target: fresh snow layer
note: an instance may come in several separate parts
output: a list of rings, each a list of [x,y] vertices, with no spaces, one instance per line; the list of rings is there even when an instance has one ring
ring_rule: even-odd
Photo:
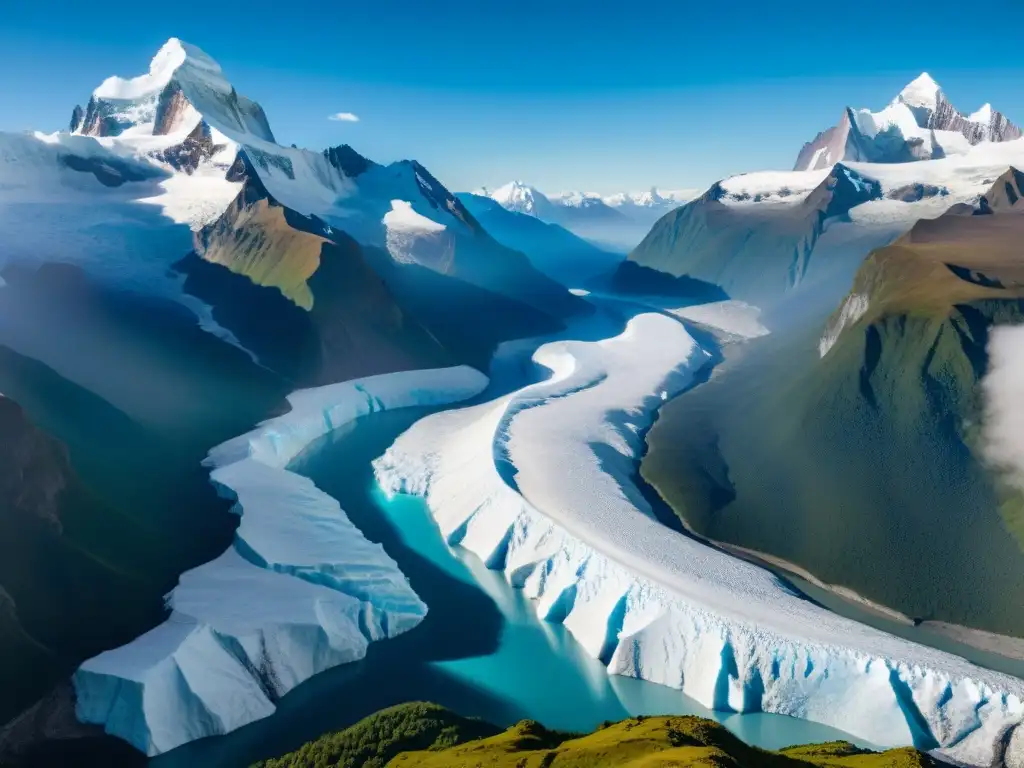
[[[318,490],[310,480],[288,471],[287,466],[312,440],[370,412],[416,405],[442,405],[472,397],[487,385],[487,377],[465,366],[387,374],[296,392],[289,397],[290,411],[212,449],[206,461],[220,494],[237,502],[233,509],[242,517],[233,546],[217,559],[185,573],[167,598],[168,621],[130,643],[86,661],[74,675],[79,720],[97,724],[152,756],[195,739],[227,732],[274,713],[276,702],[299,683],[326,669],[364,657],[368,643],[396,636],[418,625],[427,610],[383,547],[365,539],[333,498]]]
[[[127,80],[116,76],[106,79],[92,94],[97,98],[104,99],[133,100],[144,96],[157,94],[169,83],[177,68],[185,62],[186,52],[179,40],[172,38],[161,48],[153,59],[148,73]]]
[[[926,185],[939,189],[938,195],[914,202],[892,199],[870,201],[857,206],[853,211],[872,206],[890,206],[902,212],[902,218],[911,220],[939,215],[957,202],[975,202],[1008,167],[1024,165],[1024,138],[1003,142],[985,142],[971,147],[962,136],[964,152],[938,159],[901,163],[869,163],[846,161],[842,163],[865,179],[879,181],[884,196],[915,185]],[[830,175],[831,168],[809,171],[764,171],[741,174],[724,179],[719,184],[724,193],[719,202],[728,205],[796,204],[802,201]],[[935,212],[910,213],[917,208],[934,208]],[[912,117],[906,105],[897,103],[898,108]]]
[[[960,658],[900,639],[829,612],[800,597],[769,572],[701,544],[658,523],[632,480],[642,448],[642,433],[660,402],[682,387],[707,358],[680,324],[663,314],[634,317],[621,336],[599,342],[555,342],[538,348],[534,360],[551,371],[551,378],[485,404],[430,416],[413,426],[374,464],[378,482],[385,491],[422,494],[448,542],[468,548],[536,600],[540,617],[563,622],[587,650],[607,664],[609,671],[675,687],[711,709],[742,712],[763,711],[800,717],[839,728],[880,746],[913,744],[969,765],[987,766],[1002,758],[1002,745],[1022,742],[1009,734],[1024,720],[1024,681],[979,668]]]
[[[975,112],[968,116],[968,121],[975,123],[979,123],[986,126],[991,124],[993,109],[990,103],[986,103]]]
[[[392,209],[384,215],[382,221],[390,231],[409,231],[432,232],[440,231],[445,229],[445,225],[436,222],[416,212],[409,202],[401,200],[391,200]]]
[[[759,321],[761,310],[756,306],[737,300],[725,300],[677,308],[665,308],[669,313],[677,317],[720,332],[739,339],[751,339],[766,335],[770,332]]]
[[[895,100],[913,106],[927,107],[933,109],[937,106],[940,87],[928,73],[924,72],[906,86]]]

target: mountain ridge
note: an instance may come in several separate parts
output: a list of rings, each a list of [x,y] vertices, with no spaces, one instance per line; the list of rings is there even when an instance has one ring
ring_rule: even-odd
[[[928,73],[923,73],[910,83],[879,113],[847,107],[837,125],[824,130],[801,148],[793,168],[797,171],[820,169],[844,161],[893,163],[943,157],[949,154],[961,154],[969,147],[988,142],[1003,142],[1020,138],[1023,132],[1006,117],[988,104],[970,115],[962,113],[954,107],[940,87]]]

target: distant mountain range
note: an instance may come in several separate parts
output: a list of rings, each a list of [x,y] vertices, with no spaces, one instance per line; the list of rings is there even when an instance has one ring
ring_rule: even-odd
[[[898,163],[964,154],[973,146],[983,143],[1008,141],[1022,137],[1021,129],[987,103],[971,115],[962,113],[951,104],[942,89],[926,72],[907,85],[881,112],[847,107],[837,125],[822,132],[802,147],[793,170],[817,170],[844,161],[883,163]]]
[[[484,188],[474,191],[475,195],[490,198],[509,211],[532,216],[551,224],[558,224],[585,238],[614,249],[629,249],[641,239],[649,227],[663,215],[696,196],[698,190],[660,190],[654,187],[645,192],[630,193],[622,192],[606,196],[580,191],[568,191],[549,196],[532,186],[517,179],[494,190]]]

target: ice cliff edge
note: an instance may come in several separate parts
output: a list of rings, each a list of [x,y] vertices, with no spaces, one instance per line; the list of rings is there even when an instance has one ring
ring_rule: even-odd
[[[287,466],[311,441],[346,423],[371,412],[416,405],[442,405],[472,397],[485,387],[488,379],[476,370],[462,367],[390,373],[297,392],[288,397],[292,410],[212,449],[206,461],[219,493],[236,501],[234,509],[242,517],[233,545],[218,558],[183,574],[166,601],[171,613],[166,622],[131,642],[86,661],[73,676],[79,720],[99,725],[151,756],[203,737],[222,734],[274,713],[276,702],[299,683],[326,669],[364,657],[369,642],[396,636],[418,625],[427,611],[384,548],[365,539],[333,498],[318,490],[310,480],[288,471]]]
[[[978,667],[956,656],[895,637],[830,612],[799,595],[769,572],[662,526],[632,480],[643,443],[640,436],[662,398],[679,391],[706,359],[682,325],[666,316],[650,314],[633,318],[622,335],[599,342],[558,342],[539,347],[533,360],[553,372],[550,378],[495,401],[429,416],[406,431],[374,465],[379,484],[387,491],[421,493],[445,537],[470,550],[534,600],[539,617],[564,624],[589,654],[606,664],[610,672],[671,686],[714,711],[781,713],[829,725],[883,747],[913,745],[961,765],[1016,768],[1024,764],[1024,681]]]

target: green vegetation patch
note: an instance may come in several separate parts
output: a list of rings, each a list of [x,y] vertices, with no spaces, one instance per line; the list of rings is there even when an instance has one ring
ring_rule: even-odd
[[[775,752],[752,748],[715,721],[693,716],[638,717],[604,725],[586,736],[553,731],[533,721],[525,720],[503,731],[484,722],[463,718],[433,704],[411,703],[381,711],[346,730],[323,737],[286,756],[258,764],[264,768],[326,768],[336,766],[351,768],[638,768],[811,768],[932,768],[939,765],[932,757],[907,747],[879,753],[862,750],[846,742],[791,747]]]
[[[438,705],[420,702],[413,702],[382,710],[341,731],[327,734],[286,755],[257,763],[255,768],[384,768],[396,754],[409,750],[432,751],[495,735],[500,732],[499,728],[483,721],[462,717]]]

